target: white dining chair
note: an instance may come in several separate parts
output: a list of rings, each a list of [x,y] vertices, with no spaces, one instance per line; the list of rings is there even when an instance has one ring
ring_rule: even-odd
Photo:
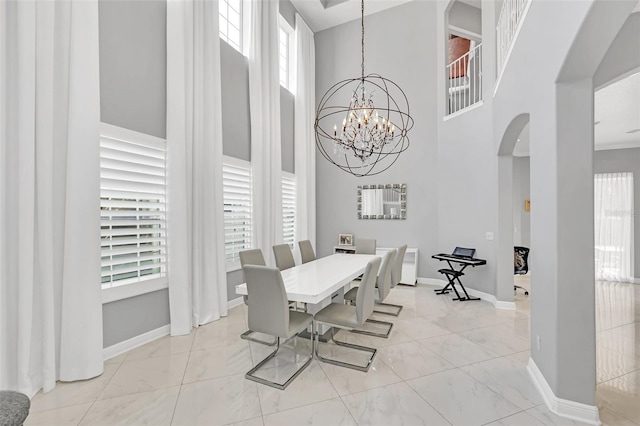
[[[378,256],[367,263],[367,265],[363,274],[363,278],[357,294],[355,306],[348,305],[340,303],[332,303],[327,306],[315,314],[314,319],[317,330],[319,322],[330,326],[331,339],[336,345],[370,353],[371,354],[365,366],[321,356],[319,352],[319,337],[317,337],[315,353],[317,358],[323,362],[361,371],[368,371],[377,352],[376,348],[367,347],[353,344],[337,340],[335,338],[334,328],[352,330],[360,327],[373,311],[375,295],[375,283],[381,260]]]
[[[402,278],[402,268],[404,257],[407,248],[406,244],[398,248],[396,256],[391,271],[391,289],[395,288],[400,282]],[[375,310],[376,313],[395,316],[398,317],[404,306],[400,305],[387,303],[378,303],[377,306],[380,307],[387,307],[396,309],[392,311],[380,310]]]
[[[311,261],[316,260],[316,256],[312,245],[309,240],[298,241],[298,245],[300,250],[302,264],[307,263]]]
[[[283,271],[290,268],[295,266],[293,254],[289,245],[286,244],[273,245],[273,250],[275,258],[276,265],[280,271]]]
[[[314,348],[314,330],[313,315],[302,312],[290,310],[285,289],[280,270],[276,268],[254,265],[246,265],[244,269],[249,298],[248,309],[248,324],[250,329],[276,337],[277,345],[275,350],[244,375],[248,379],[272,387],[283,390],[309,365],[313,358]],[[311,339],[311,351],[307,360],[291,375],[283,383],[273,381],[259,376],[255,373],[270,360],[276,356],[280,348],[281,339],[289,340],[308,328],[310,324],[312,328]],[[276,361],[276,368],[281,368]]]
[[[240,251],[239,255],[241,266],[244,270],[245,265],[252,265],[267,266],[262,252],[260,249],[252,249],[248,250]],[[250,329],[241,334],[241,339],[252,341],[258,343],[267,345],[272,346],[276,345],[277,341],[276,339],[270,342],[259,339],[253,336],[254,331]],[[244,296],[244,301],[245,305],[248,305],[248,296]]]
[[[381,304],[389,293],[391,288],[391,272],[397,251],[397,249],[393,249],[385,253],[382,259],[380,268],[377,277],[376,281],[375,304]],[[365,322],[386,326],[387,328],[384,333],[379,333],[362,329],[353,329],[351,332],[379,337],[388,338],[393,327],[393,323],[385,321],[375,320],[368,317]],[[355,303],[357,299],[357,294],[359,291],[359,287],[353,287],[344,295],[344,299],[351,304]]]
[[[376,255],[376,239],[370,239],[358,238],[356,241],[355,254],[371,254]]]

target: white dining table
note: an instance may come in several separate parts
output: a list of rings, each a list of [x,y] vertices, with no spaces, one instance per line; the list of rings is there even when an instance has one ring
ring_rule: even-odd
[[[288,300],[306,303],[306,313],[315,314],[331,303],[344,303],[345,288],[350,286],[351,281],[360,276],[364,271],[368,262],[378,256],[374,255],[354,254],[335,254],[296,266],[281,272]],[[324,324],[320,324],[317,330],[321,341],[328,341],[330,327]],[[246,283],[236,285],[236,293],[240,295],[248,295]]]
[[[298,302],[302,302],[308,305],[325,305],[331,302],[331,297],[348,285],[354,279],[363,273],[368,262],[376,257],[375,255],[351,254],[335,254],[289,268],[281,272],[288,300]],[[236,285],[236,293],[240,295],[247,295],[247,288],[245,283]]]

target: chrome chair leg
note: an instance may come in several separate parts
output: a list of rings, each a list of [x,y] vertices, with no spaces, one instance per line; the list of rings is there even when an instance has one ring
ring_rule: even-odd
[[[315,350],[316,357],[321,361],[327,363],[360,371],[366,372],[369,370],[377,352],[377,349],[353,344],[336,340],[335,339],[333,328],[331,328],[331,339],[336,345],[341,346],[348,347],[354,349],[371,353],[371,356],[365,366],[354,364],[323,357],[319,353],[319,341],[320,340],[316,341]]]
[[[385,303],[377,303],[374,305],[374,312],[377,313],[387,315],[395,316],[399,316],[400,312],[402,311],[403,307],[402,305],[391,304]],[[377,310],[375,308],[377,306],[383,306],[387,307],[396,308],[397,310],[396,312],[392,312]]]
[[[311,350],[311,352],[308,358],[303,365],[299,368],[287,379],[285,383],[278,383],[259,377],[254,374],[271,359],[275,357],[280,347],[280,338],[276,336],[277,348],[248,372],[245,374],[245,378],[268,386],[283,390],[310,364],[313,359],[314,349],[313,337],[315,333],[315,328],[312,321]]]
[[[362,334],[377,337],[388,338],[392,329],[394,324],[390,322],[371,319],[368,319],[364,322],[389,326],[388,327],[387,331],[383,333],[379,333],[358,329],[354,329],[350,331],[353,333]]]
[[[263,344],[269,346],[273,346],[277,344],[279,339],[275,338],[273,342],[270,342],[251,337],[251,334],[255,332],[251,330],[248,330],[240,335],[241,339],[248,340],[256,343]]]

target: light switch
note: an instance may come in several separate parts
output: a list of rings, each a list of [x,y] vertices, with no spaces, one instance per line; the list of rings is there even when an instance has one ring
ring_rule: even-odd
[[[494,235],[493,232],[486,232],[486,240],[492,240],[494,239]]]

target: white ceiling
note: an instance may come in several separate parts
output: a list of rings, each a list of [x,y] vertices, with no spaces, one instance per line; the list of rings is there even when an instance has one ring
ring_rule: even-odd
[[[594,101],[594,120],[595,124],[594,133],[594,144],[596,150],[616,149],[623,148],[640,147],[640,72],[615,82],[595,92]],[[514,149],[514,156],[529,156],[529,124],[523,130]]]
[[[342,24],[360,18],[361,14],[361,4],[360,0],[291,0],[292,3],[305,20],[312,30],[316,32]],[[411,0],[366,0],[365,5],[365,15],[370,15],[405,3]]]

